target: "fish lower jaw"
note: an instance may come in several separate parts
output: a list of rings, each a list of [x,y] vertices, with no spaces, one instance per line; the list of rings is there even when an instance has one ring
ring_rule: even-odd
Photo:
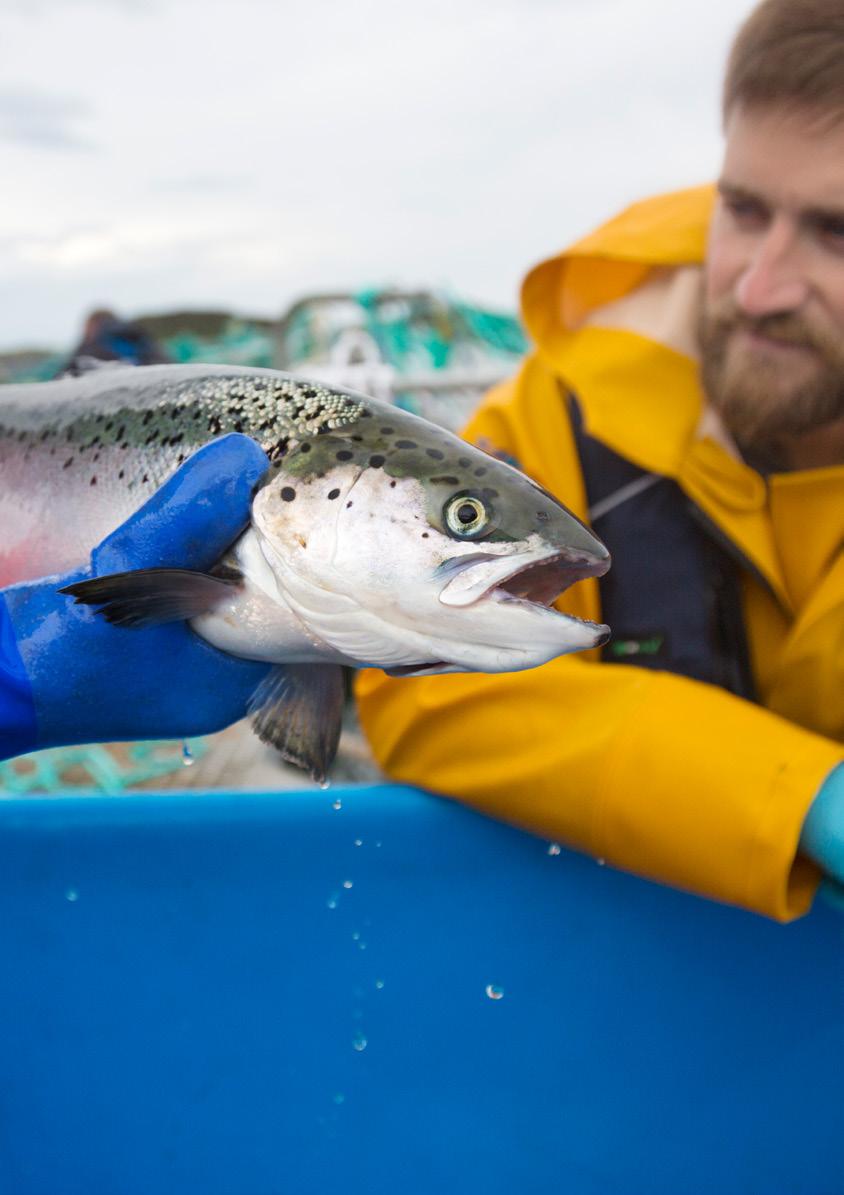
[[[605,624],[601,624],[566,613],[557,609],[551,602],[537,601],[522,597],[518,597],[506,590],[496,588],[487,593],[476,605],[486,601],[493,602],[497,604],[515,606],[542,615],[546,615],[558,620],[562,619],[575,624],[595,630],[609,633],[609,629]]]
[[[521,616],[531,618],[531,623],[524,626],[524,636],[521,640],[526,646],[514,649],[514,657],[523,657],[525,662],[512,664],[513,673],[525,668],[534,668],[559,656],[567,655],[572,651],[588,651],[604,645],[610,638],[612,632],[606,623],[595,623],[587,618],[577,618],[575,614],[565,614],[552,606],[546,606],[504,593],[499,602],[493,594],[489,600],[497,605],[519,607]],[[546,653],[544,660],[537,658],[545,649]]]
[[[491,595],[471,608],[484,615],[485,633],[476,626],[467,630],[466,637],[459,642],[442,639],[438,643],[440,658],[420,662],[378,665],[391,677],[413,678],[451,673],[499,673],[518,672],[541,666],[563,655],[598,648],[610,638],[609,626],[562,613],[506,594],[506,603],[518,617],[518,625],[504,633],[500,619],[492,626],[488,616],[501,612],[505,602],[499,602]],[[472,641],[473,630],[478,632],[478,638]]]
[[[520,625],[519,634],[514,634],[513,642],[525,645],[523,649],[513,647],[514,659],[522,655],[525,662],[512,664],[513,670],[535,666],[546,661],[537,658],[544,650],[548,651],[547,659],[574,651],[587,650],[603,645],[610,637],[610,627],[560,611],[553,604],[564,592],[579,581],[602,576],[609,568],[609,556],[573,555],[565,550],[543,554],[535,553],[534,559],[493,582],[482,594],[464,608],[484,613],[487,618],[511,618]]]

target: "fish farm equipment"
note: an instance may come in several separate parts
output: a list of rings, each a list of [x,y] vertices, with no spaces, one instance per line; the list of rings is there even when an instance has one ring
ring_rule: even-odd
[[[0,801],[1,1082],[0,1189],[10,1195],[396,1195],[747,1195],[838,1195],[844,1171],[840,1070],[844,1039],[844,957],[840,916],[820,901],[810,916],[786,926],[642,881],[415,789],[377,785],[291,792],[8,797]]]
[[[277,327],[275,367],[367,393],[390,402],[456,431],[467,421],[485,391],[515,372],[528,344],[518,320],[510,314],[489,311],[440,292],[376,289],[354,293],[330,293],[309,296],[292,305]]]
[[[463,425],[486,390],[516,372],[528,343],[518,319],[510,313],[493,311],[440,291],[375,288],[366,291],[313,294],[296,301],[277,321],[237,315],[224,311],[183,311],[139,316],[135,322],[160,346],[166,357],[177,363],[212,363],[277,368],[356,390],[386,400],[456,431]],[[46,351],[0,354],[0,382],[41,381],[51,378],[67,361],[67,352]]]

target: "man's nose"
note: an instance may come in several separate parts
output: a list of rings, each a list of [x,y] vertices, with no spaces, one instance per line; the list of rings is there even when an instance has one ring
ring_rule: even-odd
[[[774,221],[756,243],[753,254],[738,280],[735,291],[735,299],[740,309],[749,316],[758,317],[780,313],[792,312],[800,308],[809,295],[809,283],[800,262],[800,249],[797,232],[786,222]]]

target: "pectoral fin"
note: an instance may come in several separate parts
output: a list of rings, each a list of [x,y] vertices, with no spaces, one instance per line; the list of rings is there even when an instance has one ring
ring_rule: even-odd
[[[286,761],[304,769],[318,782],[323,781],[336,755],[341,727],[344,699],[343,669],[338,665],[326,664],[287,664],[273,669],[257,689],[250,703],[253,728],[262,740],[275,746]]]
[[[101,606],[97,612],[114,625],[128,627],[141,627],[193,618],[209,610],[239,584],[239,578],[226,576],[218,577],[190,570],[174,569],[144,569],[97,577],[65,587],[58,592],[74,596],[76,604]]]

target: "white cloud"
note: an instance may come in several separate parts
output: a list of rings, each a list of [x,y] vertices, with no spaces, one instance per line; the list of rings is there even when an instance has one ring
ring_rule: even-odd
[[[304,290],[380,283],[446,284],[477,299],[512,307],[523,270],[639,194],[702,180],[718,167],[717,99],[726,45],[748,0],[636,0],[431,0],[424,6],[397,5],[389,0],[323,0],[306,5],[285,0],[157,0],[77,0],[62,4],[43,0],[36,9],[7,8],[0,22],[0,56],[10,95],[29,96],[28,136],[5,144],[0,342],[68,340],[85,308],[104,301],[131,311],[192,303],[275,314]],[[42,135],[97,144],[97,153],[45,153]],[[37,75],[18,66],[30,60],[37,44]]]
[[[86,150],[94,147],[91,141],[78,127],[88,116],[88,105],[77,97],[58,95],[25,87],[0,89],[0,139],[47,150]]]

